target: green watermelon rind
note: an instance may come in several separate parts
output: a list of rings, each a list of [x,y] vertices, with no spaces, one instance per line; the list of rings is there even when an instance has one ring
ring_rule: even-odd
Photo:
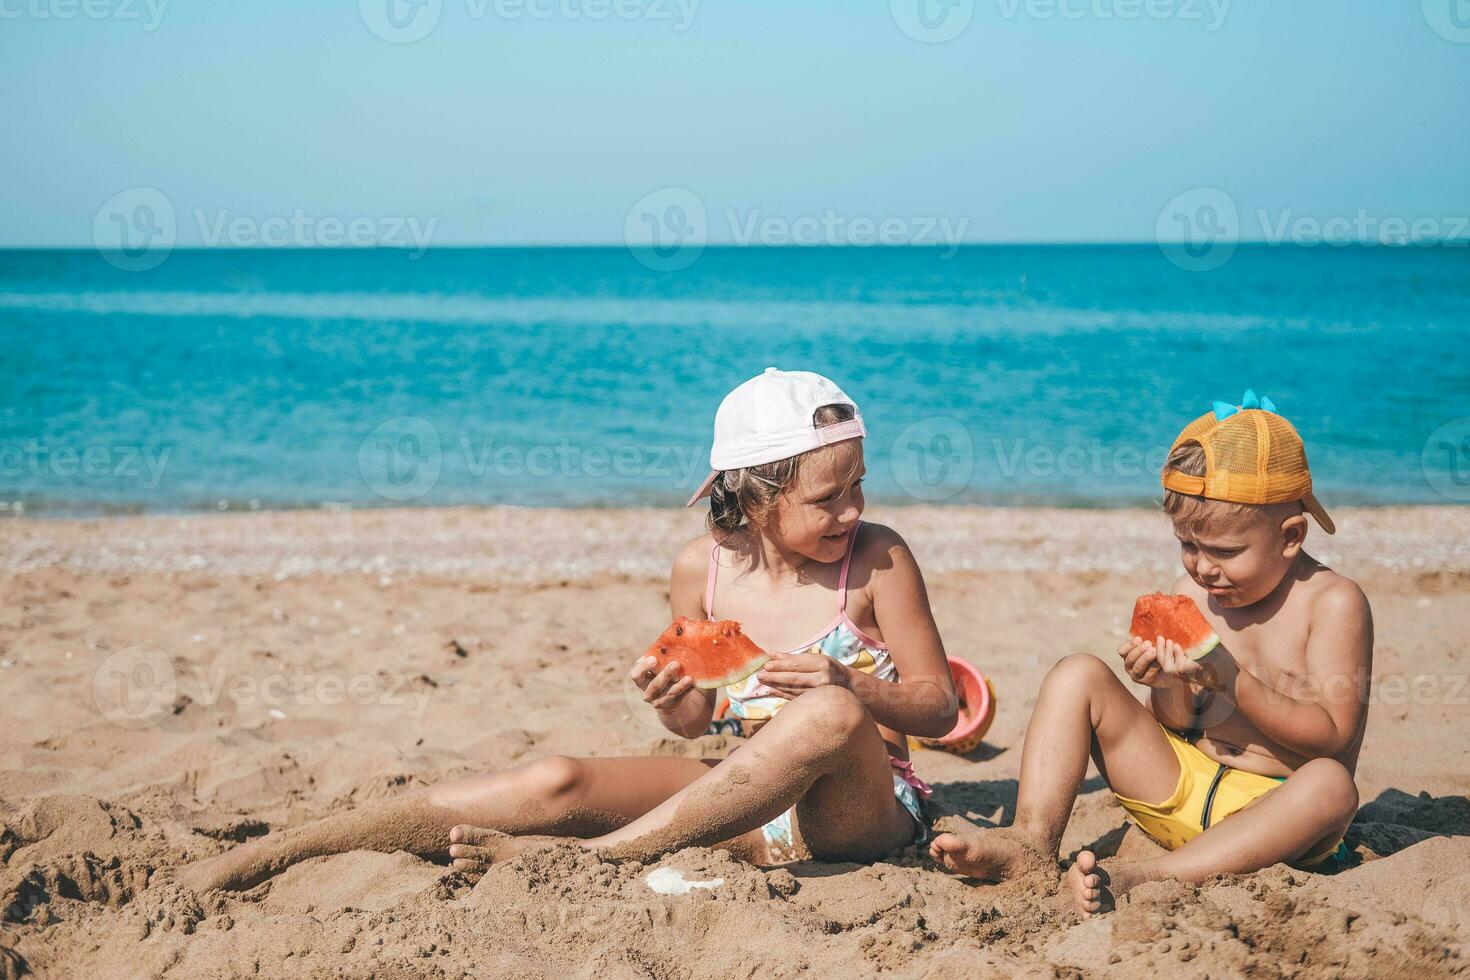
[[[710,690],[718,689],[734,685],[748,678],[770,662],[772,658],[768,655],[764,655],[719,678],[698,680],[694,681],[694,688]]]
[[[1193,661],[1198,661],[1206,656],[1218,647],[1221,641],[1218,634],[1212,633],[1205,641],[1185,650],[1186,656]]]

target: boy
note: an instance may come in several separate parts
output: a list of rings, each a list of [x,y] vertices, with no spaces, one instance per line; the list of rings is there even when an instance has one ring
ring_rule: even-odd
[[[1133,821],[1170,852],[1148,860],[1099,864],[1093,852],[1082,850],[1066,876],[1076,906],[1085,919],[1143,881],[1168,877],[1196,883],[1218,873],[1246,873],[1283,861],[1311,869],[1343,855],[1342,836],[1357,811],[1354,771],[1365,727],[1373,638],[1370,607],[1358,585],[1315,561],[1303,549],[1309,513],[1328,534],[1335,526],[1314,496],[1301,438],[1270,402],[1247,391],[1241,407],[1221,404],[1183,429],[1163,468],[1164,505],[1179,540],[1184,570],[1173,591],[1194,599],[1222,642],[1198,662],[1162,638],[1130,637],[1118,650],[1130,679],[1149,688],[1148,706],[1141,704],[1101,660],[1086,654],[1070,655],[1052,668],[1042,685],[1023,747],[1016,816],[1012,827],[938,836],[931,855],[949,871],[995,881],[1054,859],[1090,756]]]

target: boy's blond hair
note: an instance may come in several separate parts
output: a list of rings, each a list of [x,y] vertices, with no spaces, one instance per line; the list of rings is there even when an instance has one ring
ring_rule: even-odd
[[[1163,507],[1176,528],[1188,534],[1195,534],[1211,526],[1237,525],[1258,519],[1273,519],[1279,521],[1303,512],[1300,501],[1266,504],[1246,504],[1185,494],[1165,487],[1163,493]],[[1163,471],[1173,470],[1188,476],[1203,477],[1207,471],[1207,461],[1203,445],[1195,440],[1177,444],[1164,463]]]

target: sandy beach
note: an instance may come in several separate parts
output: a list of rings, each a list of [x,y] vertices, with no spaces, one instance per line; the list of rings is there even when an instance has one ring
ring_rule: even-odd
[[[913,848],[872,866],[809,863],[762,871],[718,851],[691,848],[649,865],[607,862],[570,847],[514,858],[477,881],[407,853],[355,852],[308,861],[245,893],[193,896],[149,878],[258,835],[458,775],[497,769],[549,754],[724,754],[725,736],[686,742],[665,734],[623,678],[628,664],[667,623],[666,577],[671,554],[701,527],[699,513],[649,510],[417,509],[0,521],[0,678],[6,705],[0,716],[0,971],[6,976],[397,976],[710,978],[809,975],[982,976],[1456,976],[1470,972],[1461,947],[1470,925],[1470,508],[1336,508],[1339,535],[1309,539],[1310,552],[1361,583],[1373,604],[1377,639],[1370,724],[1357,776],[1362,808],[1349,836],[1356,865],[1330,877],[1277,867],[1196,887],[1163,882],[1139,887],[1114,913],[1079,924],[1049,875],[978,887],[940,873]],[[933,813],[942,829],[1009,822],[1025,725],[1041,678],[1056,660],[1075,651],[1110,655],[1137,594],[1168,587],[1179,567],[1166,519],[1149,511],[873,507],[866,517],[898,529],[919,559],[949,654],[969,659],[993,680],[1001,707],[985,744],[967,757],[919,750],[915,768],[934,788]],[[1129,854],[1150,848],[1092,773],[1062,848]],[[677,897],[655,894],[644,879],[659,866],[720,885]]]

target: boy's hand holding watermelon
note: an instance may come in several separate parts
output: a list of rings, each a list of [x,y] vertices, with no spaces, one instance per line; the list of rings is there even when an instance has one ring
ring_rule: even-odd
[[[1192,684],[1215,690],[1222,689],[1215,665],[1209,655],[1199,660],[1191,659],[1180,644],[1160,635],[1151,641],[1132,635],[1120,645],[1117,652],[1123,658],[1125,669],[1133,681],[1154,688],[1165,688],[1181,684]]]
[[[1180,682],[1221,691],[1219,657],[1211,657],[1220,647],[1220,641],[1191,598],[1185,596],[1156,593],[1138,598],[1134,611],[1128,640],[1119,647],[1118,654],[1123,657],[1126,671],[1134,681],[1156,688],[1167,688]]]

